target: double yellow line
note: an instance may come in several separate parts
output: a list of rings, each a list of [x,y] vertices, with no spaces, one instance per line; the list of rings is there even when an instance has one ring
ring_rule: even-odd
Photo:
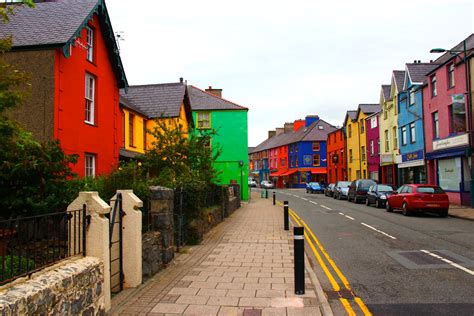
[[[365,316],[373,315],[371,313],[361,299],[354,294],[347,279],[340,270],[321,244],[307,224],[299,217],[297,213],[290,209],[289,208],[289,213],[296,224],[305,228],[304,235],[314,255],[328,279],[334,290],[337,292],[342,289],[321,256],[321,253],[325,258],[343,284],[346,289],[352,294],[354,301],[359,307]],[[339,297],[339,300],[349,315],[351,316],[356,314],[347,298]],[[315,248],[314,242],[319,250],[319,251]]]

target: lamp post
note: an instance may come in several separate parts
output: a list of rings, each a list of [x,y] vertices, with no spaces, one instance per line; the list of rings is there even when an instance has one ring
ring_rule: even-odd
[[[474,141],[472,138],[472,128],[473,124],[472,119],[472,109],[471,102],[470,89],[469,66],[467,53],[466,40],[463,40],[463,50],[451,50],[440,48],[434,48],[430,50],[430,53],[449,53],[455,57],[459,57],[464,64],[465,76],[465,103],[467,107],[468,123],[468,133],[469,145],[471,152],[471,170],[470,191],[470,203],[471,207],[474,207],[474,166],[472,166],[474,162],[472,155],[472,146],[474,145]]]

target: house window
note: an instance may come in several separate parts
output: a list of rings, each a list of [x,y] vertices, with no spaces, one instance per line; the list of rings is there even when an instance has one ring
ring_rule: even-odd
[[[370,140],[370,153],[372,157],[374,154],[374,141],[372,140]]]
[[[433,127],[433,138],[437,139],[438,137],[439,139],[439,125],[438,116],[438,112],[434,112],[432,115]]]
[[[454,63],[453,63],[448,66],[448,88],[453,88],[455,84],[454,71]]]
[[[295,167],[298,167],[298,157],[295,157]]]
[[[377,117],[372,117],[370,121],[371,127],[371,129],[376,128],[378,126],[377,121]]]
[[[85,153],[85,176],[88,177],[95,177],[96,171],[96,155],[94,154]]]
[[[406,126],[403,126],[401,129],[401,140],[402,146],[405,146],[407,143],[407,130]]]
[[[128,122],[129,130],[129,146],[131,147],[135,147],[134,144],[134,121],[135,115],[130,113],[129,114],[129,118]]]
[[[281,165],[282,167],[285,166],[285,159],[282,158],[281,161]]]
[[[312,145],[312,150],[315,151],[320,151],[320,143],[318,142],[313,142]]]
[[[296,144],[295,147],[295,153],[298,153],[298,144]]]
[[[348,127],[348,137],[351,138],[352,136],[352,129],[350,124]]]
[[[366,150],[365,146],[361,146],[361,160],[364,161],[366,160]]]
[[[415,94],[414,90],[411,90],[409,94],[409,104],[412,105],[415,103]]]
[[[86,57],[88,61],[93,62],[93,50],[94,34],[93,29],[89,28],[91,27],[86,27],[86,32],[87,50],[87,57]]]
[[[318,154],[314,154],[313,157],[313,166],[320,166],[320,155]]]
[[[340,153],[341,159],[341,163],[343,163],[344,159],[344,150],[342,149]]]
[[[122,110],[121,112],[122,128],[122,147],[125,148],[125,136],[126,138],[125,129],[125,114]]]
[[[397,127],[393,127],[393,142],[394,142],[393,146],[394,150],[397,150],[398,146],[398,138]]]
[[[380,138],[377,138],[377,142],[378,146],[377,149],[378,147],[378,154],[380,154]]]
[[[450,134],[464,133],[466,130],[466,125],[465,108],[464,103],[454,103],[449,107],[450,123]]]
[[[210,113],[208,112],[199,112],[201,113],[197,113],[197,128],[200,129],[208,129],[211,127],[210,120]]]
[[[434,97],[437,95],[437,90],[436,77],[434,74],[431,78],[431,96]]]
[[[389,131],[387,130],[385,130],[385,152],[388,152],[389,150]]]
[[[360,123],[360,133],[363,134],[365,130],[365,123],[363,119],[361,119],[359,125]]]
[[[94,116],[95,114],[95,78],[91,75],[87,73],[86,72],[85,79],[85,122],[90,124],[94,124],[95,120]]]
[[[352,163],[353,161],[352,149],[350,149],[349,152],[349,163]]]
[[[147,121],[143,120],[143,149],[146,150],[147,148],[147,133],[146,122]]]
[[[384,105],[384,111],[383,109],[384,116],[384,120],[387,120],[388,116],[388,112],[387,107],[388,106]]]
[[[410,130],[410,141],[411,143],[415,143],[416,141],[416,135],[415,126],[415,122],[411,122],[409,126]]]

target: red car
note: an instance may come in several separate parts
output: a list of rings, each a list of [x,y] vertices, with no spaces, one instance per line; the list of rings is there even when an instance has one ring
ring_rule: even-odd
[[[407,216],[414,212],[420,211],[424,212],[424,211],[436,213],[442,217],[448,216],[449,200],[447,195],[440,186],[423,184],[406,184],[397,189],[387,200],[386,207],[387,212],[391,212],[395,209],[401,209],[404,216]]]

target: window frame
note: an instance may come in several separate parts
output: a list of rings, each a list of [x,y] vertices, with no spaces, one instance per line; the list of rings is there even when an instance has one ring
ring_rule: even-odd
[[[433,131],[433,139],[439,139],[439,116],[438,111],[436,111],[432,113],[432,117]]]
[[[133,113],[129,113],[128,122],[128,134],[129,146],[131,147],[135,147],[135,142],[134,144],[135,139],[134,134],[135,116]]]
[[[361,161],[366,161],[366,150],[365,146],[361,146]]]
[[[196,125],[197,129],[210,129],[211,127],[211,116],[210,112],[206,111],[207,112],[197,112],[196,115]],[[201,123],[207,123],[207,126],[201,126]],[[203,116],[207,116],[207,119],[203,118]]]
[[[320,166],[321,164],[320,154],[313,154],[313,166]],[[317,164],[316,165],[315,160],[317,160]]]
[[[393,149],[396,150],[398,149],[398,134],[397,127],[394,126],[392,129],[393,129],[393,140],[394,144],[393,145]]]
[[[431,96],[432,98],[437,96],[437,82],[436,75],[432,75],[430,79],[431,92]]]
[[[413,122],[409,124],[410,136],[410,143],[415,143],[416,141],[416,127],[415,122]]]
[[[455,72],[454,74],[455,67],[454,62],[447,66],[447,79],[448,89],[454,88],[455,86]]]
[[[87,72],[85,74],[85,113],[84,122],[88,124],[95,125],[95,116],[96,108],[95,102],[96,78],[91,74]]]
[[[385,130],[384,137],[385,135],[385,151],[388,152],[390,151],[389,142],[389,130]]]
[[[401,142],[402,146],[406,146],[407,144],[407,126],[402,126],[401,129]]]
[[[84,158],[85,177],[88,177],[95,178],[96,174],[97,166],[96,168],[97,159],[97,155],[92,153],[85,153]]]
[[[349,149],[349,163],[352,163],[353,162],[353,158],[352,149]]]
[[[312,143],[312,150],[315,151],[320,151],[320,142],[316,141],[315,141],[313,142]]]
[[[414,105],[415,103],[415,92],[412,88],[412,90],[410,90],[409,95],[409,105]]]
[[[365,128],[364,119],[362,119],[359,121],[360,129],[360,133],[363,134],[365,133]]]
[[[86,60],[93,63],[94,61],[94,30],[92,27],[88,26],[85,27],[86,31],[86,39],[87,45],[86,56]]]

